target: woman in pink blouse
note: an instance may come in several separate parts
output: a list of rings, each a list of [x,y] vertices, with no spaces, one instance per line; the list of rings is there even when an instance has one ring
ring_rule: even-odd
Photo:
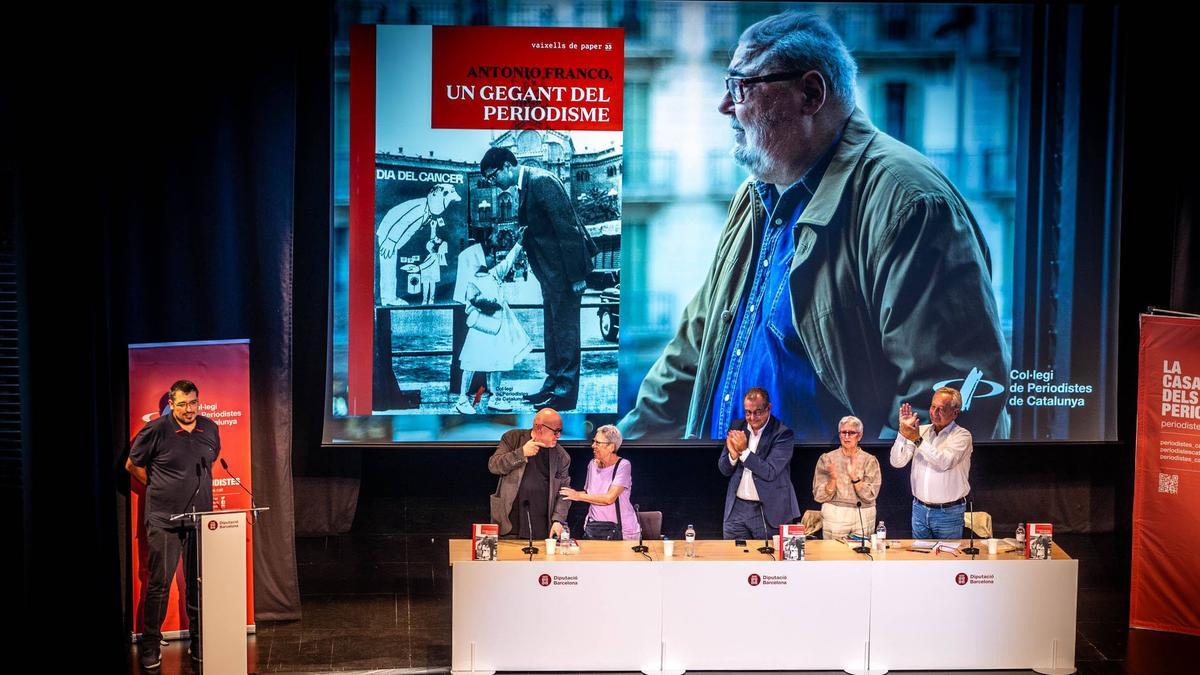
[[[617,452],[623,440],[620,432],[614,425],[606,425],[597,429],[592,446],[594,458],[588,465],[586,483],[583,491],[574,490],[568,487],[561,488],[560,493],[565,499],[589,503],[588,521],[620,523],[621,538],[628,540],[638,540],[641,534],[639,522],[631,500],[632,476],[630,462],[618,456]]]

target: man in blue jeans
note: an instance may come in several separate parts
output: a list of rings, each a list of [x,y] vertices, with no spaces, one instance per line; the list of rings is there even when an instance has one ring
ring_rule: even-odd
[[[919,539],[962,539],[963,517],[966,507],[966,496],[970,490],[968,479],[973,444],[972,433],[955,423],[963,402],[958,390],[943,386],[934,393],[930,407],[931,424],[921,425],[909,402],[902,404],[899,413],[899,433],[890,451],[890,464],[898,469],[912,461],[911,486],[914,497],[912,512],[912,537]]]

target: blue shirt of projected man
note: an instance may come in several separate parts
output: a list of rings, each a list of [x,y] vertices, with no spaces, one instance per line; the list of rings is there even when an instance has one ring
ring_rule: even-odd
[[[832,158],[834,149],[841,140],[840,135],[817,163],[797,181],[780,194],[775,186],[760,180],[754,186],[764,205],[767,214],[760,246],[755,258],[753,273],[748,280],[749,290],[741,299],[712,405],[710,433],[712,438],[724,438],[730,424],[740,416],[740,405],[745,392],[756,385],[771,392],[775,402],[773,413],[800,438],[826,439],[831,433],[830,419],[838,419],[840,408],[818,380],[792,322],[789,274],[795,251],[795,232],[798,220],[811,200]]]

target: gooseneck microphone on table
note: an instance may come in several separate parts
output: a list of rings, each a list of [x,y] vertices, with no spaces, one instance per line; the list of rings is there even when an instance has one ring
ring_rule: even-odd
[[[522,549],[522,552],[531,556],[539,552],[539,549],[533,545],[532,528],[530,508],[530,503],[528,499],[522,501],[522,506],[526,516],[528,531],[528,546]]]
[[[975,533],[973,527],[974,516],[973,499],[968,502],[971,513],[971,521],[970,528],[971,532],[970,545],[966,548],[962,549],[962,553],[973,556],[980,554],[980,549],[974,545],[974,535]]]
[[[758,502],[760,515],[764,529],[764,546],[757,548],[758,552],[766,555],[773,556],[775,550],[771,542],[771,535],[766,523],[764,509],[761,501]]]
[[[633,552],[646,554],[649,550],[648,547],[644,545],[643,538],[643,534],[639,526],[639,540],[636,546],[631,547]],[[635,514],[640,516],[640,506],[637,504],[632,504],[635,510]],[[619,501],[618,503],[618,509],[619,507]],[[622,533],[618,533],[619,536]]]
[[[859,517],[862,539],[860,545],[851,550],[857,553],[864,554],[869,554],[871,549],[867,546],[865,544],[866,537],[865,526],[862,515],[861,506],[861,500],[855,502]]]

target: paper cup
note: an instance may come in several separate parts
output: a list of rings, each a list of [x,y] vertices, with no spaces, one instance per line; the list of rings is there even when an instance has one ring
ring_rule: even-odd
[[[781,544],[781,539],[779,534],[775,534],[772,538],[774,548],[777,552],[780,548]]]
[[[668,558],[673,557],[674,541],[667,539],[663,539],[663,556]]]
[[[994,538],[988,538],[987,541],[987,550],[990,555],[996,555],[998,550],[998,540]]]
[[[556,546],[557,540],[553,538],[546,538],[545,541],[545,549],[547,555],[552,555],[556,553]]]

